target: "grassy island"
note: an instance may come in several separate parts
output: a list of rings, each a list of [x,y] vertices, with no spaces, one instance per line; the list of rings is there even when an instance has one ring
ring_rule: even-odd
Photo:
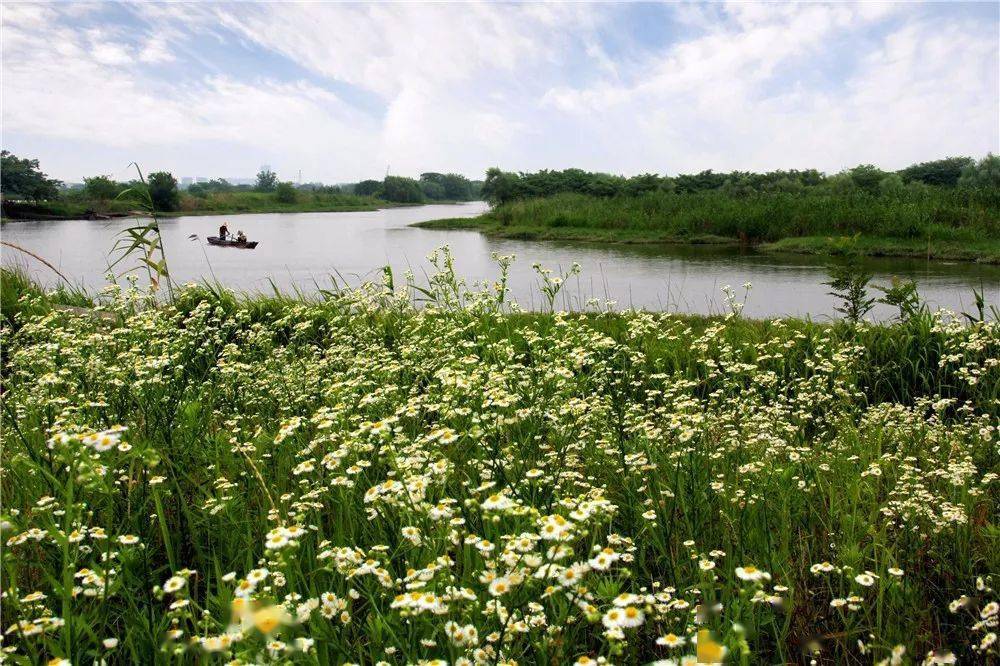
[[[990,201],[979,201],[972,193],[957,193],[923,199],[883,201],[863,194],[851,197],[769,194],[735,200],[723,194],[649,194],[636,197],[602,198],[577,194],[563,194],[502,204],[480,217],[433,220],[416,224],[421,227],[443,229],[473,229],[501,237],[540,240],[568,240],[622,243],[753,244],[763,250],[832,255],[853,252],[873,256],[901,256],[1000,263],[1000,207]]]
[[[719,174],[711,172],[670,178],[651,175],[624,178],[573,170],[518,175],[491,169],[483,186],[483,194],[493,205],[492,210],[479,218],[434,220],[417,225],[429,228],[473,228],[494,235],[515,238],[637,243],[745,243],[765,250],[831,254],[854,252],[876,256],[907,256],[1000,263],[1000,158],[990,156],[977,163],[956,158],[914,166],[891,174],[866,165],[831,177],[815,171]]]

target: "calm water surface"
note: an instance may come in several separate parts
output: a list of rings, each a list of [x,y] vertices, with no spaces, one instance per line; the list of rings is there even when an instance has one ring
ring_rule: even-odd
[[[478,202],[459,205],[438,205],[365,212],[270,214],[178,217],[160,222],[167,256],[174,281],[213,279],[240,291],[271,291],[271,280],[282,289],[296,287],[308,291],[331,286],[330,275],[338,275],[353,283],[380,278],[380,268],[389,263],[398,273],[411,268],[421,282],[429,267],[424,257],[434,249],[447,244],[452,248],[459,273],[470,282],[498,276],[491,253],[518,256],[512,270],[512,295],[523,307],[542,307],[532,263],[566,271],[575,260],[583,266],[583,273],[569,282],[560,297],[561,307],[581,309],[589,298],[617,301],[618,306],[696,313],[717,313],[723,310],[722,286],[731,285],[742,295],[742,283],[754,285],[744,312],[753,317],[796,315],[821,319],[833,316],[835,302],[822,282],[827,279],[822,259],[807,256],[762,254],[730,248],[663,246],[614,246],[605,244],[525,241],[490,238],[473,231],[442,231],[413,228],[412,223],[436,218],[476,216],[486,207]],[[1,236],[46,258],[72,279],[93,290],[103,286],[110,250],[122,229],[136,223],[130,218],[103,221],[80,220],[6,223]],[[874,258],[867,263],[881,284],[896,276],[915,280],[923,297],[934,306],[970,312],[974,309],[973,288],[984,287],[988,303],[1000,304],[1000,266]],[[252,251],[207,246],[203,238],[215,234],[223,218],[234,233],[238,228],[261,243]],[[3,264],[21,264],[46,285],[55,283],[50,270],[3,246]],[[879,309],[875,316],[888,316],[889,309]]]

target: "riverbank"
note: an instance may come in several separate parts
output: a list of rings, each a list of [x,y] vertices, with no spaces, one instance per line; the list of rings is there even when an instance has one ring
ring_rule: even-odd
[[[457,200],[426,201],[417,203],[395,202],[371,196],[360,196],[351,194],[297,191],[294,201],[279,201],[274,193],[246,191],[211,192],[201,196],[182,195],[177,210],[156,212],[161,218],[195,215],[220,215],[373,211],[388,208],[469,203]],[[145,214],[137,211],[140,207],[135,199],[94,200],[64,198],[56,200],[34,203],[6,201],[0,207],[0,217],[3,221],[24,220],[36,221],[86,219],[111,219]]]
[[[1000,263],[1000,193],[993,189],[907,187],[894,194],[873,194],[858,190],[842,192],[826,187],[790,192],[733,193],[724,189],[693,192],[656,191],[634,195],[596,196],[571,192],[523,198],[496,205],[491,211],[473,220],[442,220],[420,223],[424,228],[472,228],[501,237],[537,240],[574,240],[606,243],[741,244],[771,251],[832,255],[851,252],[876,256],[918,257],[944,260]]]
[[[240,193],[240,196],[213,195],[206,198],[192,197],[183,198],[179,210],[156,213],[161,217],[175,217],[193,215],[230,215],[264,213],[347,212],[375,210],[409,204],[399,204],[368,197],[359,197],[352,195],[303,196],[295,202],[278,202],[273,196],[262,193]],[[145,214],[137,210],[135,201],[60,201],[34,204],[4,203],[3,220],[59,220],[116,218]]]
[[[970,262],[1000,265],[1000,240],[966,240],[958,241],[905,239],[882,237],[859,236],[850,238],[814,237],[786,238],[759,246],[760,251],[830,256],[843,256],[851,254],[873,257],[899,257],[946,261]]]
[[[494,237],[524,240],[545,240],[654,245],[749,245],[762,252],[789,253],[828,256],[840,256],[851,254],[873,257],[893,257],[1000,264],[1000,239],[981,238],[956,240],[912,239],[865,235],[849,236],[807,236],[783,238],[772,242],[747,242],[737,238],[711,234],[676,235],[669,232],[646,228],[608,228],[532,225],[520,223],[505,224],[488,213],[474,218],[447,218],[416,223],[412,226],[429,229],[446,230],[475,230]]]
[[[963,663],[981,663],[1000,565],[993,538],[999,526],[995,446],[1000,387],[1000,329],[995,322],[958,324],[925,312],[887,326],[677,316],[663,313],[511,314],[488,288],[470,309],[454,305],[454,275],[435,278],[436,307],[417,310],[384,290],[345,291],[312,301],[276,296],[241,297],[219,289],[183,287],[173,303],[153,307],[139,295],[105,294],[102,317],[54,306],[56,297],[3,276],[4,402],[13,418],[7,454],[14,463],[4,505],[8,597],[13,658],[42,654],[84,662],[117,637],[117,659],[140,664],[167,642],[176,655],[197,661],[213,650],[263,662],[276,641],[304,647],[317,662],[472,658],[481,643],[455,644],[451,636],[510,636],[495,643],[523,663],[577,663],[582,655],[635,665],[707,649],[744,654],[749,664],[794,663],[807,645],[833,664],[947,650]],[[708,590],[715,611],[707,621],[692,614]],[[75,549],[80,538],[112,546]],[[247,629],[232,633],[233,614]]]

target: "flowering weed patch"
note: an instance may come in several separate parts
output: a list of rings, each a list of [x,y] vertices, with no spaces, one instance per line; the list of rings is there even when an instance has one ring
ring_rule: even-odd
[[[52,310],[41,295],[26,290],[3,328],[3,650],[12,663],[423,663],[884,663],[984,663],[997,658],[999,332],[996,322],[963,323],[940,314],[886,326],[706,319],[640,312],[530,315],[510,312],[495,288],[469,294],[447,275],[425,292],[432,303],[419,311],[384,285],[329,295],[323,302],[236,297],[199,287],[184,288],[171,306],[152,307],[139,292],[111,293],[105,306],[118,321]]]

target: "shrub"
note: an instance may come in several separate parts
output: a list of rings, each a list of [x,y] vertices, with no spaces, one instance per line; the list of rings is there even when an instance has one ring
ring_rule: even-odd
[[[291,182],[279,182],[275,189],[275,199],[280,203],[291,204],[297,202],[297,192],[294,186]]]

